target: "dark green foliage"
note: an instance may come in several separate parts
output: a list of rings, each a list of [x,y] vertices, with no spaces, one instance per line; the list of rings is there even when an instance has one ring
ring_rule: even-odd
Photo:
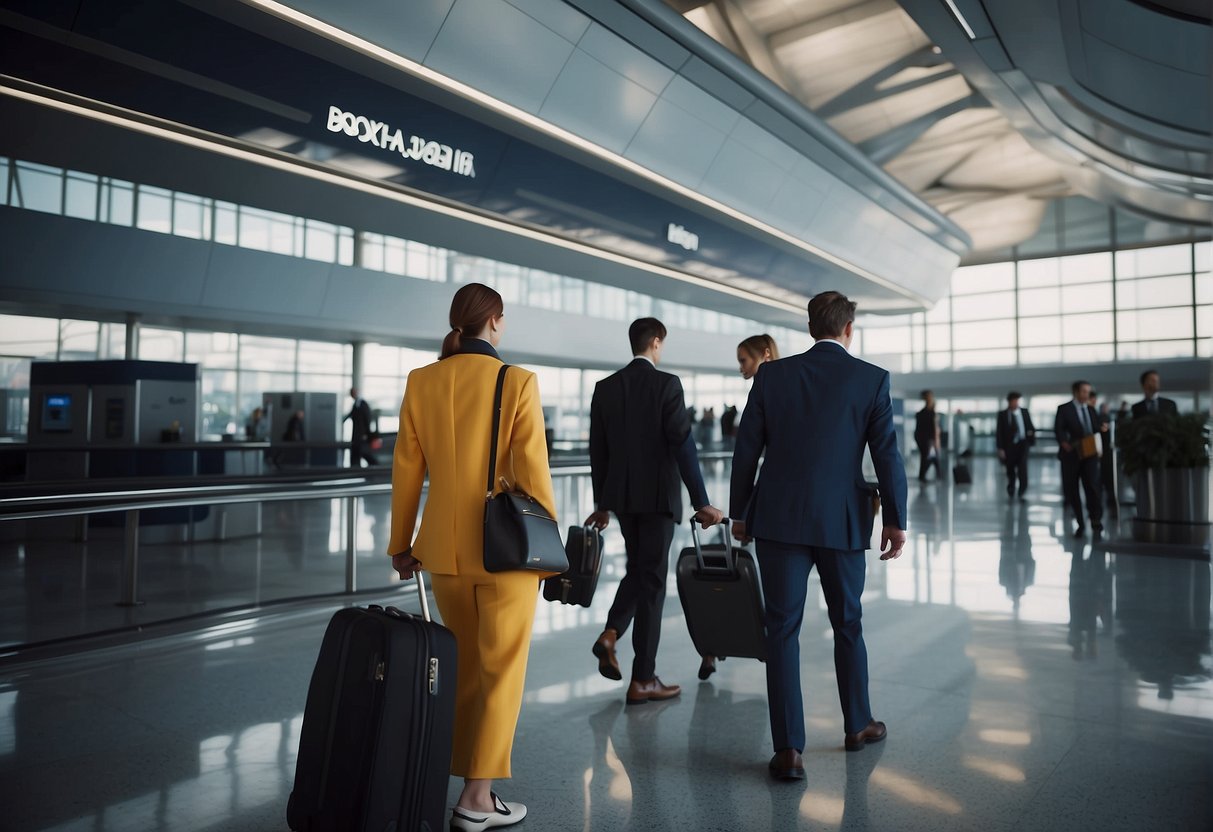
[[[1122,456],[1125,474],[1132,475],[1150,468],[1195,468],[1208,466],[1210,438],[1207,413],[1174,414],[1164,413],[1129,420],[1117,425],[1117,446]]]

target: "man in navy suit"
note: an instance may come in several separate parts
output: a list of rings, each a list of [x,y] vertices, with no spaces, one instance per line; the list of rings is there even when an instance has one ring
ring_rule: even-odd
[[[848,752],[885,738],[886,726],[873,719],[869,702],[867,656],[862,634],[860,601],[866,577],[866,557],[874,518],[862,471],[864,447],[868,447],[877,472],[883,508],[882,560],[900,557],[906,538],[907,481],[893,423],[889,372],[849,355],[856,304],[832,290],[815,296],[808,305],[809,329],[816,343],[803,354],[760,366],[739,426],[731,480],[731,512],[734,535],[741,540],[756,539],[766,605],[768,698],[775,755],[768,766],[775,779],[802,780],[805,731],[800,675],[799,639],[810,571],[817,565],[835,639],[835,664]],[[765,459],[757,486],[754,477],[765,448]]]
[[[1097,450],[1089,456],[1083,451],[1084,438],[1108,431],[1108,423],[1100,421],[1097,411],[1089,404],[1090,384],[1082,380],[1072,383],[1073,400],[1058,406],[1054,428],[1061,468],[1064,502],[1072,511],[1076,524],[1073,535],[1081,538],[1085,533],[1082,501],[1080,495],[1080,481],[1086,498],[1087,510],[1095,536],[1103,532],[1100,460]]]

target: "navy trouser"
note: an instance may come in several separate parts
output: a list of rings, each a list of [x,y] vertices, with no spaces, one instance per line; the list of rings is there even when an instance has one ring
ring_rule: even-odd
[[[845,551],[759,540],[756,545],[765,600],[768,656],[766,664],[768,695],[774,751],[791,748],[802,752],[806,744],[799,641],[810,572],[817,565],[835,639],[834,654],[839,696],[844,719],[845,733],[857,733],[867,726],[872,719],[868,690],[868,664],[861,623],[861,599],[866,577],[866,559],[863,551]]]

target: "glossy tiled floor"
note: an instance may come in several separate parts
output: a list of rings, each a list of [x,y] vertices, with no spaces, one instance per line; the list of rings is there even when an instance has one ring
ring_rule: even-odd
[[[1120,552],[1114,538],[1102,547],[1064,537],[1053,465],[1036,464],[1034,498],[1021,506],[1002,497],[991,461],[977,460],[975,486],[911,485],[911,542],[903,559],[886,566],[870,556],[865,622],[875,710],[889,724],[889,740],[855,755],[843,752],[828,625],[821,603],[807,614],[802,640],[809,736],[804,784],[771,783],[764,770],[770,753],[762,665],[748,660],[727,660],[708,684],[694,680],[697,663],[674,595],[668,605],[658,672],[685,687],[680,701],[624,709],[621,686],[598,677],[589,650],[619,575],[610,562],[594,610],[540,605],[512,781],[500,791],[531,806],[528,830],[782,830],[805,829],[938,830],[1208,830],[1213,824],[1213,685],[1210,681],[1210,567],[1208,561]],[[282,830],[308,676],[332,604],[316,602],[197,632],[45,661],[0,665],[0,830]],[[397,589],[392,601],[416,605],[414,597]],[[569,497],[573,507],[585,497],[583,484]]]

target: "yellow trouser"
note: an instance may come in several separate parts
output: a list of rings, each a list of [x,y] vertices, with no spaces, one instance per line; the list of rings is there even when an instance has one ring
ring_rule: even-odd
[[[458,651],[457,696],[451,774],[474,779],[491,779],[511,777],[511,753],[522,697],[540,576],[533,572],[517,571],[487,574],[478,559],[458,558],[459,575],[429,575],[443,623],[455,634]]]

